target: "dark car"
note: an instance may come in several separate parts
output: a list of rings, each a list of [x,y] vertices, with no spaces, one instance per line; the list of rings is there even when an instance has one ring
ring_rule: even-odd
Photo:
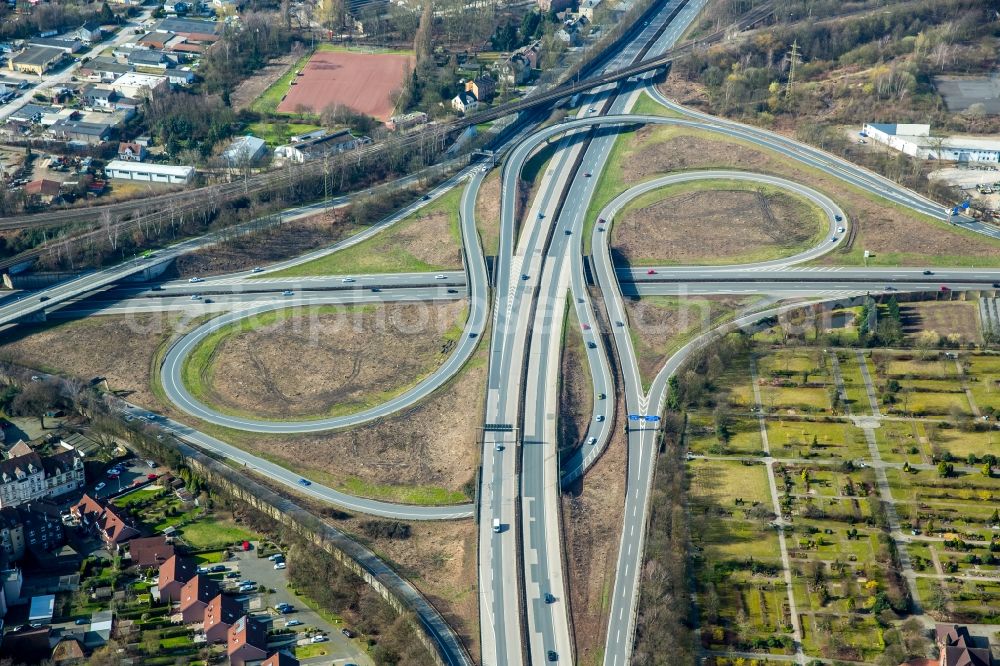
[[[992,285],[993,288],[1000,288],[1000,282],[996,282],[992,283]]]
[[[554,662],[558,660],[558,655],[555,651],[551,650],[547,651],[547,657],[548,661],[553,662]]]
[[[377,287],[373,287],[371,290],[373,292],[381,292],[381,288]]]
[[[597,346],[595,342],[594,342],[591,341],[587,343],[588,348],[595,349]]]
[[[422,198],[423,201],[427,201],[431,198],[429,194],[425,195]]]
[[[344,628],[340,631],[345,637],[349,638],[353,638],[356,636],[355,632],[351,631],[350,629]]]
[[[233,571],[226,574],[225,578],[229,579],[238,578],[241,576],[240,572],[238,571]]]
[[[42,302],[46,301],[50,299],[50,297],[46,296],[41,296],[39,299],[40,302]]]
[[[215,565],[210,568],[210,572],[219,572],[226,571],[227,567],[226,566],[221,564],[216,564],[218,565]]]
[[[544,597],[545,603],[550,604],[554,603],[556,601],[556,597],[550,593],[545,593]]]
[[[928,269],[923,271],[923,275],[933,275],[933,271],[932,271]]]
[[[455,289],[450,289],[447,289],[447,293],[454,294],[459,292]]]
[[[305,486],[310,486],[312,482],[304,478],[300,478],[298,481],[299,484]]]
[[[841,222],[843,218],[842,217],[842,216],[838,214],[839,215],[835,215],[835,219],[837,222]]]

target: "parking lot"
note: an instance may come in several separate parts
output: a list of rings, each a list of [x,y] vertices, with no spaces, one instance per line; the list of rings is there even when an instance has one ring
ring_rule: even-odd
[[[287,622],[292,622],[294,629],[300,637],[299,644],[308,644],[306,630],[317,629],[327,636],[328,640],[311,649],[318,649],[321,644],[327,654],[301,659],[304,664],[346,664],[371,665],[373,661],[365,654],[362,644],[356,639],[350,640],[341,633],[343,626],[332,624],[310,609],[287,588],[287,570],[275,570],[273,561],[258,557],[256,550],[238,553],[236,559],[226,563],[227,567],[237,566],[241,574],[240,579],[232,581],[237,584],[242,580],[252,580],[269,590],[274,589],[274,593],[255,594],[250,606],[259,616],[266,612],[273,618],[273,629],[285,628]],[[274,610],[275,606],[282,603],[292,604],[294,611],[283,615]]]

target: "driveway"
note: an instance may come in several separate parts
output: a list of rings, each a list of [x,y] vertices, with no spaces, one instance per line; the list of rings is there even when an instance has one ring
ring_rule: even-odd
[[[241,578],[252,580],[268,589],[274,589],[275,593],[265,593],[260,595],[262,608],[257,613],[268,612],[273,619],[273,629],[284,628],[286,620],[299,620],[302,624],[293,628],[304,638],[303,630],[309,627],[317,628],[327,634],[329,640],[322,644],[328,655],[300,660],[306,664],[335,664],[342,665],[348,663],[371,666],[373,662],[367,655],[358,639],[348,639],[341,633],[342,625],[334,625],[306,606],[304,602],[292,594],[287,585],[287,570],[275,570],[273,561],[265,558],[258,558],[256,550],[246,552],[239,552],[236,559],[241,573]],[[294,605],[295,611],[286,615],[281,615],[274,611],[274,606],[283,602]],[[232,566],[232,560],[226,564]]]

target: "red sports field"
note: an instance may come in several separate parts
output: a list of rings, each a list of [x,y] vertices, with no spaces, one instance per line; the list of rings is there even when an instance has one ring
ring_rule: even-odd
[[[294,114],[301,104],[317,114],[330,105],[344,105],[354,110],[374,117],[384,122],[389,118],[393,111],[390,93],[401,88],[404,77],[413,67],[413,57],[409,55],[381,54],[369,54],[350,52],[320,52],[312,56],[278,107],[278,112]]]

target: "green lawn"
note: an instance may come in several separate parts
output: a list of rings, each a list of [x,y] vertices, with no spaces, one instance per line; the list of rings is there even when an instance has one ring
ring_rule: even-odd
[[[251,110],[264,114],[277,114],[277,108],[284,96],[288,92],[291,82],[299,71],[304,67],[312,55],[311,51],[306,53],[281,77],[264,92],[251,106]]]
[[[373,483],[354,477],[349,477],[339,488],[345,492],[353,495],[407,504],[422,505],[445,505],[462,503],[469,500],[464,493],[433,486],[397,486]]]
[[[150,499],[154,498],[164,491],[162,487],[157,486],[153,487],[147,487],[117,498],[112,502],[117,506],[124,507]]]
[[[324,127],[315,124],[286,122],[259,122],[247,125],[247,131],[255,136],[264,140],[271,148],[288,143],[292,136],[307,133]]]
[[[372,237],[348,248],[305,263],[267,274],[267,278],[351,274],[421,272],[440,270],[461,269],[459,261],[445,265],[429,264],[419,259],[409,252],[407,248],[410,242],[408,238],[425,217],[435,212],[446,212],[449,217],[449,237],[438,239],[443,243],[449,243],[455,247],[457,257],[461,242],[459,211],[462,188],[456,187],[430,204]]]
[[[210,517],[204,518],[184,527],[180,531],[183,538],[195,549],[202,549],[232,545],[239,541],[256,539],[257,535],[236,524],[232,520]]]
[[[329,653],[328,643],[318,643],[316,644],[299,645],[294,648],[296,658],[302,660],[319,657],[326,657]]]

